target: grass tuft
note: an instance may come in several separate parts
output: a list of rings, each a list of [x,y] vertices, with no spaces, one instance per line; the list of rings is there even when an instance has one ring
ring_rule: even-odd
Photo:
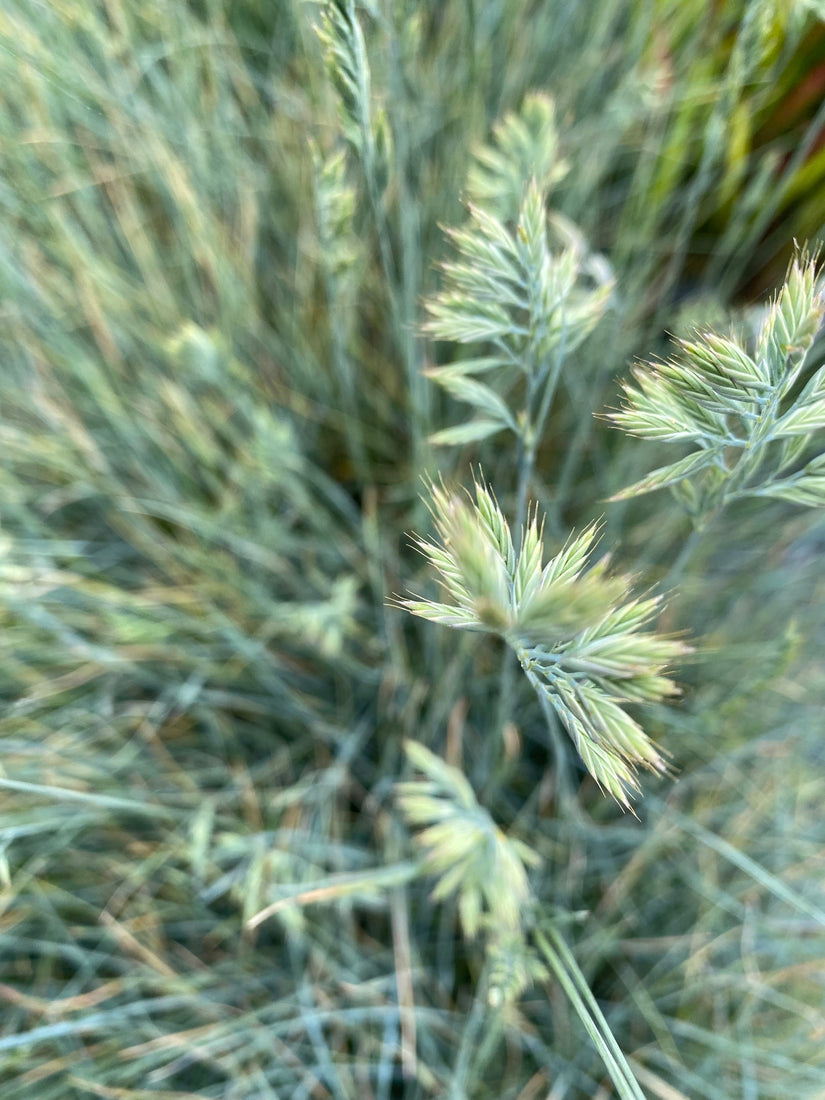
[[[815,6],[681,2],[508,3],[204,2],[5,2],[0,13],[0,352],[0,739],[0,1092],[4,1100],[243,1100],[643,1096],[813,1100],[824,1091],[821,715],[825,698],[822,498],[821,178],[820,36]],[[473,500],[449,495],[471,461],[484,466]],[[435,488],[436,540],[419,493],[422,476]],[[605,559],[586,567],[599,513]],[[638,782],[634,817],[598,789],[622,797]],[[404,590],[421,593],[407,616],[388,597]],[[446,603],[433,604],[430,565],[444,578]]]

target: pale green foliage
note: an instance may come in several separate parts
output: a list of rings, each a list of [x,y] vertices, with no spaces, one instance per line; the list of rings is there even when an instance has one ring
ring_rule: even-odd
[[[630,434],[653,440],[689,443],[695,448],[688,456],[656,470],[612,498],[624,499],[670,485],[679,485],[680,495],[699,524],[730,500],[751,496],[771,496],[811,506],[825,505],[825,455],[820,454],[790,476],[780,476],[800,462],[816,443],[815,433],[825,428],[825,368],[818,368],[799,394],[791,396],[825,313],[825,288],[814,258],[801,254],[791,263],[785,284],[765,314],[751,355],[742,339],[706,332],[679,342],[680,356],[667,362],[647,364],[635,371],[636,385],[625,385],[626,407],[610,415],[612,420]]]
[[[493,128],[493,141],[476,148],[474,162],[468,173],[466,192],[471,202],[481,205],[504,222],[516,218],[522,201],[525,180],[534,179],[540,192],[545,194],[568,173],[570,164],[559,155],[559,139],[554,101],[546,93],[535,91],[526,96],[519,111],[506,114]]]
[[[435,434],[433,441],[442,444],[458,444],[482,439],[506,428],[530,442],[541,431],[546,402],[530,402],[523,412],[514,411],[507,397],[518,381],[526,379],[529,393],[537,396],[550,390],[561,362],[581,343],[603,315],[614,286],[607,262],[590,252],[574,225],[557,213],[547,219],[544,190],[534,177],[525,189],[514,230],[487,209],[470,203],[468,225],[447,232],[459,258],[444,264],[444,286],[428,303],[429,318],[424,330],[437,339],[487,346],[486,355],[428,371],[428,375],[454,397],[471,405],[479,414],[476,419]],[[555,250],[548,241],[548,228],[554,239]]]
[[[673,620],[707,634],[709,657],[668,731],[680,777],[632,823],[569,768],[568,747],[545,685],[535,708],[511,648],[388,610],[385,597],[413,567],[400,532],[423,530],[416,486],[432,455],[415,441],[473,411],[433,421],[437,395],[422,376],[419,303],[434,291],[439,232],[461,192],[497,218],[511,238],[530,175],[546,200],[556,166],[551,108],[529,89],[552,87],[569,171],[558,200],[620,273],[621,311],[577,349],[570,327],[548,359],[464,374],[489,386],[513,413],[519,437],[482,453],[518,551],[531,496],[550,508],[547,544],[588,523],[594,501],[633,479],[640,443],[592,418],[621,366],[675,324],[672,300],[698,278],[705,327],[784,240],[814,235],[822,220],[813,153],[823,115],[758,151],[748,138],[808,71],[770,4],[624,0],[503,4],[499,0],[177,3],[4,0],[0,7],[3,179],[0,195],[2,479],[0,870],[0,1094],[3,1100],[331,1097],[591,1100],[633,1088],[609,1033],[612,1028],[649,1096],[821,1098],[825,1079],[820,959],[821,860],[822,545],[813,510],[773,524],[754,506],[720,522],[681,591]],[[531,871],[521,927],[493,927],[486,899],[476,939],[462,937],[455,895],[436,904],[421,847],[409,858],[390,792],[409,738],[455,763],[459,744],[473,790],[501,832],[541,854],[546,871]],[[683,539],[683,517],[666,501],[645,526],[633,507],[610,510],[625,567],[660,577]],[[713,95],[745,9],[766,13],[770,66],[740,65],[743,94]],[[513,110],[527,131],[507,122],[491,144],[487,199],[466,183],[469,160],[497,114]],[[437,349],[442,358],[508,356],[488,341]],[[333,87],[313,29],[327,13]],[[590,648],[587,660],[615,672],[628,655]],[[747,192],[715,188],[722,159]],[[553,256],[569,247],[554,214],[547,235]],[[547,759],[543,711],[563,751]],[[786,405],[815,372],[810,355]],[[715,159],[697,175],[704,141]]]
[[[550,703],[569,733],[583,761],[597,782],[624,806],[636,784],[635,769],[640,766],[663,772],[666,764],[639,724],[624,710],[622,703],[660,701],[677,691],[665,669],[688,648],[679,640],[645,629],[660,609],[657,598],[633,599],[629,577],[608,575],[606,560],[590,564],[596,530],[592,525],[575,536],[545,564],[541,524],[535,509],[529,517],[516,552],[509,525],[490,490],[476,480],[473,498],[450,493],[444,486],[431,486],[431,508],[439,541],[418,538],[415,543],[435,569],[451,603],[423,599],[403,600],[399,604],[414,614],[442,625],[497,634],[513,649],[539,698]]]
[[[410,761],[426,776],[426,781],[399,783],[396,787],[398,802],[409,825],[416,830],[416,841],[425,851],[424,871],[439,876],[432,897],[438,901],[455,894],[464,935],[472,939],[484,928],[492,928],[498,936],[519,934],[523,913],[531,898],[526,868],[541,863],[539,855],[522,842],[505,834],[495,823],[486,809],[480,806],[468,781],[461,771],[448,765],[419,743],[406,741],[405,748]]]

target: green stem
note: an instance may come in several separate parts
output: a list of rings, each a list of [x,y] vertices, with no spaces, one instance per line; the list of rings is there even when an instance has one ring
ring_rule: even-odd
[[[356,476],[362,487],[368,485],[371,478],[363,432],[363,423],[359,413],[356,387],[352,363],[343,337],[344,327],[342,320],[337,286],[328,269],[324,271],[324,287],[329,314],[329,332],[332,363],[335,380],[341,384],[344,408],[349,418],[346,434],[346,443]]]
[[[516,500],[513,534],[516,555],[520,551],[523,531],[527,518],[530,485],[534,475],[537,447],[552,408],[565,358],[566,326],[563,322],[560,341],[556,349],[552,366],[543,369],[536,365],[528,374],[523,421],[524,427],[518,439]],[[499,684],[498,703],[494,732],[500,734],[512,716],[516,666],[514,656],[508,648],[503,657]],[[493,745],[499,744],[499,738],[494,736],[489,741],[491,754]],[[558,756],[559,777],[563,770],[563,757]],[[493,760],[491,755],[487,775],[491,777]],[[562,784],[560,778],[559,795],[562,796]],[[566,793],[565,801],[570,801]]]
[[[517,459],[517,482],[515,516],[513,527],[513,537],[516,554],[520,551],[523,530],[527,517],[529,487],[535,464],[535,444],[531,438],[526,438],[531,431],[531,418],[529,414],[531,399],[530,388],[535,385],[532,377],[528,383],[528,411],[524,433],[519,437]],[[498,702],[494,733],[500,735],[512,716],[516,668],[515,656],[508,646],[503,655],[499,681]],[[493,745],[500,744],[500,736],[493,736],[489,743],[491,755],[487,774],[491,776],[493,769]]]
[[[451,1079],[451,1088],[448,1100],[465,1100],[467,1094],[465,1090],[471,1058],[478,1045],[478,1038],[488,1010],[484,994],[487,983],[487,966],[486,963],[479,980],[475,999],[462,1034],[462,1038]]]
[[[537,441],[541,438],[553,404],[565,358],[564,352],[565,334],[566,329],[563,329],[561,342],[547,382],[536,422],[535,435]],[[560,522],[561,494],[557,493],[554,503],[554,508],[551,514],[551,523],[556,530],[561,526]]]
[[[388,220],[382,205],[378,184],[376,149],[373,135],[368,86],[362,79],[360,95],[365,108],[360,117],[361,143],[361,160],[366,186],[366,194],[377,236],[380,262],[393,324],[395,342],[406,366],[409,398],[411,403],[412,467],[419,470],[424,468],[424,442],[427,394],[424,377],[419,369],[413,323],[404,306],[409,306],[410,277],[407,265],[403,265],[402,288],[398,287],[398,270],[393,252]],[[405,177],[404,164],[396,164],[398,176],[403,182]],[[402,229],[402,241],[409,238],[409,227],[405,225]],[[398,59],[392,67],[393,74],[399,71]],[[391,44],[394,53],[396,45],[394,34]],[[402,210],[409,207],[410,203],[402,203]]]
[[[683,544],[680,551],[661,583],[660,587],[665,590],[673,588],[683,577],[687,567],[702,537],[711,518],[710,516],[702,527],[694,527],[690,534]]]
[[[565,348],[566,342],[566,323],[563,323],[560,342],[556,351],[553,364],[549,371],[546,384],[542,396],[535,422],[534,433],[536,444],[542,436],[555,396],[560,378],[562,368],[566,358]]]
[[[516,556],[520,552],[523,530],[527,517],[529,488],[535,465],[535,445],[520,437],[518,442],[517,459],[517,478],[516,501],[513,528],[513,537]]]

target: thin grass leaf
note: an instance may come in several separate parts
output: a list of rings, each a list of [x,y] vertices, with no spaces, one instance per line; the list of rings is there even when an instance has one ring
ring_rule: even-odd
[[[553,944],[542,932],[535,932],[536,942],[549,968],[561,986],[572,1007],[598,1051],[621,1100],[646,1100],[607,1023],[595,1003],[583,976],[566,949],[563,957],[559,952],[559,946],[564,944],[556,933]],[[582,994],[582,988],[588,992],[586,999]]]

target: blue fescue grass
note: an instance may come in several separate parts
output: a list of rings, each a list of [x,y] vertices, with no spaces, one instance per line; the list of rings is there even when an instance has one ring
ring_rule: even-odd
[[[422,474],[462,477],[479,456],[508,509],[515,504],[514,449],[501,445],[451,456],[426,440],[463,414],[421,371],[456,354],[419,334],[445,249],[440,224],[459,224],[471,152],[534,89],[553,96],[568,173],[552,199],[615,267],[618,302],[562,374],[531,479],[553,538],[605,511],[605,544],[648,586],[667,579],[690,524],[669,497],[605,505],[607,498],[655,466],[655,457],[592,416],[615,406],[630,358],[663,352],[666,328],[723,320],[749,263],[819,228],[782,220],[799,163],[740,141],[743,112],[769,117],[810,20],[781,18],[755,2],[739,28],[701,19],[696,6],[605,0],[592,4],[462,2],[353,6],[371,75],[370,158],[348,143],[318,36],[322,4],[37,3],[9,0],[0,16],[3,173],[0,189],[2,755],[0,765],[0,1077],[3,1100],[443,1096],[580,1098],[612,1094],[599,1046],[626,1085],[656,1097],[817,1097],[825,1086],[820,985],[823,933],[820,709],[825,691],[821,520],[777,502],[737,503],[687,560],[662,625],[705,639],[694,662],[680,671],[686,697],[676,710],[654,709],[649,732],[668,753],[678,778],[647,781],[634,818],[623,816],[570,759],[554,760],[529,685],[515,685],[504,738],[498,726],[501,655],[495,643],[418,623],[389,604],[408,585],[428,584],[406,532],[423,529]],[[496,959],[460,936],[455,901],[434,902],[392,791],[411,777],[402,742],[422,742],[464,773],[494,821],[544,860],[532,884],[551,968],[511,1004],[490,1005],[484,986]],[[564,766],[578,813],[560,812],[556,770]],[[563,991],[569,985],[585,1008],[596,1047]],[[706,233],[730,209],[718,249]]]

